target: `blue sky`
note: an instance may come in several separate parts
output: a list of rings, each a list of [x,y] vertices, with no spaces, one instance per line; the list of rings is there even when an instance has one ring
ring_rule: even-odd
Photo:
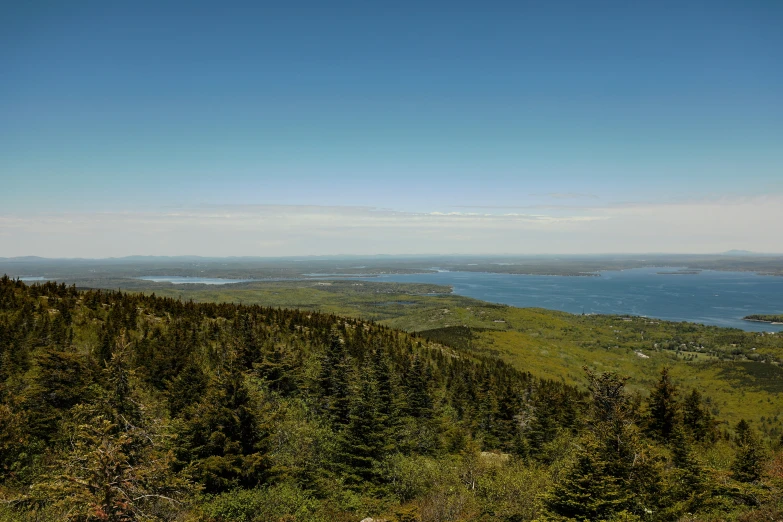
[[[465,213],[493,215],[520,214],[562,219],[616,216],[611,209],[690,205],[694,216],[703,205],[763,200],[762,208],[783,191],[783,3],[773,0],[737,2],[278,2],[17,2],[0,7],[0,190],[0,215],[5,221],[6,254],[31,253],[44,238],[29,234],[37,215],[94,216],[117,213],[170,215],[177,208],[209,214],[212,208],[288,206],[290,211],[315,205],[344,210],[356,207],[387,209],[408,215]],[[783,251],[780,239],[750,238],[744,246],[769,251]],[[704,251],[743,240],[728,236],[709,242],[682,243]],[[444,252],[471,250],[459,241],[441,247]],[[291,254],[285,245],[273,250],[259,245],[259,253]],[[603,248],[622,252],[622,241]],[[749,224],[771,215],[748,215]],[[675,242],[656,247],[665,250],[680,248]],[[714,224],[706,223],[702,232],[713,234]],[[596,227],[580,234],[605,234]],[[544,242],[536,249],[557,250]]]

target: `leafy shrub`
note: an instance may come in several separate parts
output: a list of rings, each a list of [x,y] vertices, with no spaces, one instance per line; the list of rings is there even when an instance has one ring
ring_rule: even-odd
[[[293,485],[285,483],[269,487],[246,490],[238,489],[224,493],[207,497],[201,507],[206,519],[212,522],[275,522],[279,521],[292,522],[325,520],[318,515],[319,503],[308,493]]]

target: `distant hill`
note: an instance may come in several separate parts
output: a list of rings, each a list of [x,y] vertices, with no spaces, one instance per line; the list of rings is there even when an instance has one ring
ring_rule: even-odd
[[[736,249],[732,249],[722,253],[719,255],[728,256],[755,256],[766,255],[763,254],[747,250]]]

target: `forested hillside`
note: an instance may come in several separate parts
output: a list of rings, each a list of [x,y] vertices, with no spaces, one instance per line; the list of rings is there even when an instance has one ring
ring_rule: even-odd
[[[712,415],[701,392],[676,382],[664,368],[649,396],[629,392],[625,376],[586,370],[582,387],[536,378],[489,355],[360,320],[313,312],[231,304],[197,303],[147,295],[95,290],[85,291],[52,283],[32,286],[4,277],[0,281],[0,520],[128,521],[133,520],[276,521],[359,521],[366,517],[387,521],[658,520],[775,520],[783,517],[783,460],[779,441],[759,436],[752,423],[742,421],[728,428]]]

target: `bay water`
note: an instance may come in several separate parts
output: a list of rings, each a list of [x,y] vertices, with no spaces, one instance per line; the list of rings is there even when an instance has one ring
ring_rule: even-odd
[[[375,281],[427,283],[451,286],[455,294],[491,302],[520,307],[538,307],[575,313],[626,314],[652,317],[673,321],[686,321],[753,331],[783,331],[783,325],[745,321],[742,317],[752,314],[783,314],[783,277],[759,275],[751,272],[702,271],[682,272],[675,268],[663,267],[600,272],[599,276],[549,276],[443,271],[423,274],[383,275],[365,279]]]

